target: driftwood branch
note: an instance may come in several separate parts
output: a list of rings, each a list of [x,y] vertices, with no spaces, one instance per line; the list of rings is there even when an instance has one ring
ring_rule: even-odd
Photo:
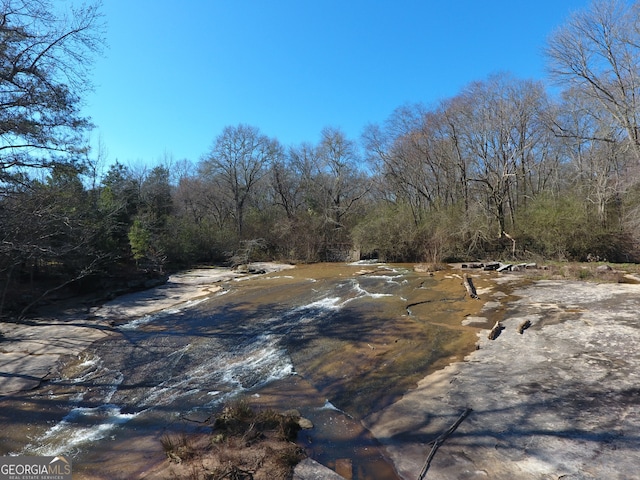
[[[479,295],[478,297],[475,287],[471,278],[465,273],[463,277],[463,283],[465,287],[467,292],[472,299],[479,299]]]
[[[504,328],[500,322],[498,321],[497,320],[495,324],[489,333],[488,338],[488,339],[493,340],[495,340],[500,334]]]
[[[417,480],[424,480],[433,458],[436,452],[439,447],[458,427],[467,416],[472,412],[472,408],[466,408],[461,414],[456,421],[452,426],[433,441],[433,445],[420,474]]]
[[[532,325],[531,321],[527,319],[519,325],[518,329],[518,333],[521,334]]]

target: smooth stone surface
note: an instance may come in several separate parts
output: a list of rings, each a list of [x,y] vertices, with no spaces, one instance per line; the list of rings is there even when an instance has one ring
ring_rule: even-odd
[[[466,407],[474,410],[437,451],[426,476],[446,480],[486,478],[497,479],[628,479],[637,477],[640,458],[640,285],[600,284],[572,281],[540,281],[514,292],[520,299],[506,304],[505,329],[495,341],[487,340],[486,329],[479,333],[479,349],[468,356],[464,362],[454,364],[423,379],[416,389],[391,406],[366,418],[365,423],[383,444],[403,478],[417,478],[431,449],[431,442],[450,427]],[[517,333],[518,326],[527,318],[533,325],[522,334]]]

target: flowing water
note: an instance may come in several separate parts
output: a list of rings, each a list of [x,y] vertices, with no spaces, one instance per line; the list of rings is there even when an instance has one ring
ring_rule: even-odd
[[[429,373],[468,353],[473,348],[477,329],[460,326],[463,316],[477,312],[482,304],[465,298],[460,278],[452,273],[420,274],[403,265],[319,264],[224,283],[221,292],[140,318],[123,319],[110,337],[95,343],[78,358],[68,358],[57,368],[60,373],[36,390],[2,401],[0,454],[72,455],[77,478],[136,478],[162,459],[159,437],[166,432],[194,429],[226,403],[243,396],[257,405],[285,409],[296,408],[314,423],[314,429],[303,431],[298,441],[312,457],[356,480],[397,479],[377,443],[360,424],[359,420],[391,403]]]

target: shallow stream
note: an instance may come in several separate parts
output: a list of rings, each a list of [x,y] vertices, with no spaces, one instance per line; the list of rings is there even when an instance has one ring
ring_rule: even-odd
[[[415,273],[410,265],[361,264],[318,264],[225,282],[218,293],[140,318],[120,319],[112,336],[95,343],[78,358],[68,358],[57,368],[58,374],[36,390],[2,400],[0,425],[6,433],[0,444],[0,454],[71,455],[74,459],[74,478],[140,478],[164,459],[159,440],[166,432],[197,430],[208,417],[228,402],[243,396],[255,405],[283,410],[296,408],[314,423],[314,429],[302,431],[298,440],[312,457],[354,480],[397,479],[376,440],[363,428],[359,420],[393,402],[430,372],[461,358],[475,347],[477,328],[461,326],[463,317],[477,313],[483,304],[467,297],[456,272]]]

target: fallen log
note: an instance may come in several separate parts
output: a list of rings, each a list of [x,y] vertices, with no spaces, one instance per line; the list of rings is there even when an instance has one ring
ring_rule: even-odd
[[[495,340],[501,333],[501,332],[504,328],[500,322],[498,321],[497,320],[495,324],[489,333],[488,338],[488,339],[493,340]]]
[[[493,262],[485,265],[483,269],[485,271],[495,271],[499,269],[501,265],[501,264],[497,262]]]
[[[436,452],[439,447],[458,427],[467,416],[472,412],[472,408],[466,408],[451,427],[433,441],[433,445],[420,474],[417,480],[424,480],[424,479],[429,468],[432,460]]]
[[[477,294],[475,287],[471,278],[465,273],[463,277],[463,283],[467,292],[472,299],[479,299],[479,296]]]
[[[518,333],[521,334],[532,325],[530,320],[526,320],[520,324],[518,328]]]

